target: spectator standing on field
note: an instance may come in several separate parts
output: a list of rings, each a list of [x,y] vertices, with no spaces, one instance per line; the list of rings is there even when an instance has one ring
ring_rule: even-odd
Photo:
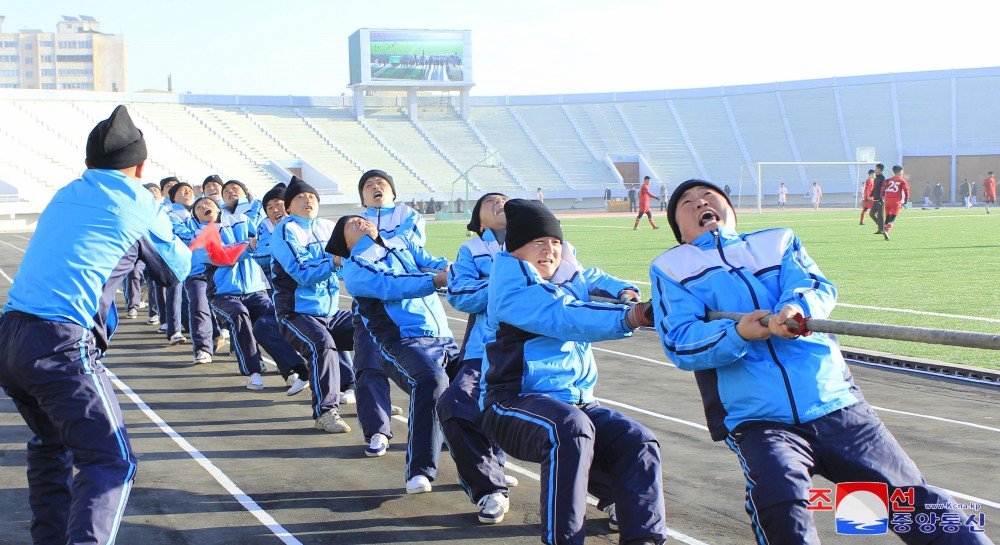
[[[935,203],[935,207],[938,208],[940,207],[943,199],[944,192],[943,187],[940,182],[935,184],[934,191]]]
[[[820,206],[822,198],[823,193],[821,187],[814,181],[812,187],[810,191],[810,197],[814,210],[818,210]],[[726,195],[728,199],[729,193],[727,190]]]
[[[638,210],[636,198],[637,194],[634,185],[629,185],[628,191],[629,209],[630,212],[635,212]]]
[[[873,234],[880,234],[884,235],[884,203],[882,200],[882,188],[886,178],[883,176],[884,166],[881,162],[875,165],[875,175],[872,193],[873,201],[869,215],[876,224],[878,230]]]
[[[787,199],[788,190],[784,183],[780,183],[777,194],[778,202],[778,210],[784,210]]]
[[[659,194],[660,211],[666,211],[667,195],[667,188],[665,183],[660,185]]]
[[[987,173],[987,177],[983,182],[983,186],[984,202],[987,214],[989,214],[991,205],[995,205],[997,197],[997,193],[996,180],[993,171]]]

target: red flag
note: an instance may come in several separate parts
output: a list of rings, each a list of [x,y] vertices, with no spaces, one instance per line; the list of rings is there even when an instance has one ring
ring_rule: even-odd
[[[237,262],[239,257],[245,252],[249,244],[246,242],[242,242],[226,246],[222,244],[221,237],[218,227],[215,223],[209,223],[202,231],[192,242],[190,246],[190,250],[195,250],[200,248],[204,248],[211,263],[217,266],[233,266]]]

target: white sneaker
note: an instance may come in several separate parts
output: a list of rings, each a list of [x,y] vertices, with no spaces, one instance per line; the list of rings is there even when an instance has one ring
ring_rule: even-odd
[[[401,407],[393,405],[391,405],[390,412],[390,416],[399,416],[403,414],[403,411]]]
[[[519,484],[519,480],[515,477],[511,475],[505,474],[504,477],[504,482],[506,487],[511,488],[515,487]]]
[[[609,529],[616,532],[619,531],[619,527],[616,512],[616,508],[615,504],[613,504],[606,508],[605,507],[605,512],[607,512],[609,516],[608,523]]]
[[[351,431],[351,427],[344,421],[336,410],[330,410],[325,413],[315,421],[314,428],[331,433],[346,433]]]
[[[150,316],[146,322],[149,325],[159,325],[160,321],[158,316]]]
[[[177,332],[169,338],[169,345],[173,346],[184,343],[188,340],[181,332]]]
[[[289,375],[286,379],[285,383],[286,387],[290,387],[299,376],[297,373],[293,372],[289,374]]]
[[[423,475],[417,475],[406,481],[406,490],[407,494],[417,494],[430,492],[432,489],[431,483],[427,477]]]
[[[356,397],[354,389],[349,389],[340,393],[340,404],[352,404],[356,403]]]
[[[226,338],[224,339],[229,340],[231,336],[229,330],[227,329],[221,329],[221,337]]]
[[[162,324],[158,329],[157,332],[162,333],[166,333],[167,331],[167,326],[166,324]]]
[[[365,448],[365,455],[369,457],[378,457],[383,456],[386,452],[389,442],[388,438],[384,435],[380,433],[375,433],[372,437],[369,446]]]
[[[140,301],[138,304],[138,309],[144,309],[148,308],[148,304],[144,301]]]
[[[134,308],[133,309],[129,309],[126,314],[126,318],[129,319],[136,319],[138,316],[138,310]]]
[[[259,373],[253,373],[250,377],[246,385],[247,389],[252,390],[262,390],[264,387],[262,379]]]
[[[227,337],[220,336],[214,339],[214,352],[218,353],[228,352],[222,349],[226,346],[228,341]]]
[[[477,504],[480,508],[478,516],[480,522],[486,524],[498,524],[504,520],[505,513],[509,511],[509,499],[506,494],[499,492],[495,492],[482,497]]]
[[[212,355],[206,351],[198,350],[195,356],[194,361],[194,365],[212,363]]]
[[[299,378],[297,374],[293,374],[294,378],[291,382],[286,392],[286,396],[292,396],[297,394],[304,390],[309,385],[309,381],[304,381]],[[292,379],[291,375],[289,378]]]

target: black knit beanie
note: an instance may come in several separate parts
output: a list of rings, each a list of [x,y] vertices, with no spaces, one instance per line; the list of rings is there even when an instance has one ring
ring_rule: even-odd
[[[507,220],[507,224],[505,244],[508,252],[514,251],[531,241],[543,237],[553,237],[563,241],[563,234],[559,220],[552,213],[542,202],[522,199],[515,199],[505,202],[504,209]]]
[[[350,251],[347,246],[345,234],[344,234],[346,223],[353,218],[363,216],[351,215],[340,217],[333,230],[330,238],[325,248],[326,252],[342,258],[350,258]]]
[[[179,179],[175,176],[170,176],[160,179],[159,185],[161,192],[165,191],[164,187],[171,182],[179,182]]]
[[[86,147],[86,161],[92,168],[117,170],[140,165],[147,157],[147,150],[143,134],[133,123],[124,105],[118,105],[109,118],[98,123],[93,129],[89,135]]]
[[[723,190],[713,183],[705,180],[697,179],[690,179],[681,183],[674,191],[671,195],[667,205],[668,222],[673,232],[678,243],[683,243],[679,227],[675,217],[675,211],[684,192],[693,187],[701,186],[709,188],[717,192],[724,198],[732,209],[732,204],[729,198]]]
[[[284,197],[287,185],[284,183],[278,183],[273,187],[265,193],[262,199],[262,204],[266,207],[269,201],[275,199],[279,199],[284,201]]]
[[[284,192],[284,200],[286,208],[288,210],[293,199],[300,193],[311,193],[316,195],[318,202],[320,199],[319,195],[315,188],[296,176],[293,175],[287,187]]]
[[[503,194],[498,192],[491,192],[485,194],[478,199],[471,212],[472,215],[470,220],[466,227],[467,230],[475,233],[481,236],[481,223],[480,214],[482,202],[487,198],[491,196],[498,196],[507,197]]]
[[[393,193],[393,201],[397,197],[397,193],[392,176],[381,170],[369,170],[361,176],[358,186],[359,195],[363,206],[365,206],[364,201],[363,188],[366,181],[373,177],[380,177],[384,179],[388,182]]]
[[[193,192],[193,187],[189,183],[181,181],[171,187],[168,191],[168,197],[172,203],[174,199],[177,192],[181,187],[187,187],[192,189]]]

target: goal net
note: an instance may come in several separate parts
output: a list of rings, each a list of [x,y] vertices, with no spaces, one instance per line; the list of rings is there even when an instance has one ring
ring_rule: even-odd
[[[757,209],[760,213],[764,207],[773,208],[778,206],[778,196],[782,183],[787,190],[787,207],[811,206],[811,200],[814,184],[820,188],[823,196],[822,201],[824,205],[844,207],[857,207],[860,202],[861,193],[868,169],[873,169],[877,161],[873,158],[868,160],[845,162],[805,162],[801,161],[779,162],[757,162]]]

